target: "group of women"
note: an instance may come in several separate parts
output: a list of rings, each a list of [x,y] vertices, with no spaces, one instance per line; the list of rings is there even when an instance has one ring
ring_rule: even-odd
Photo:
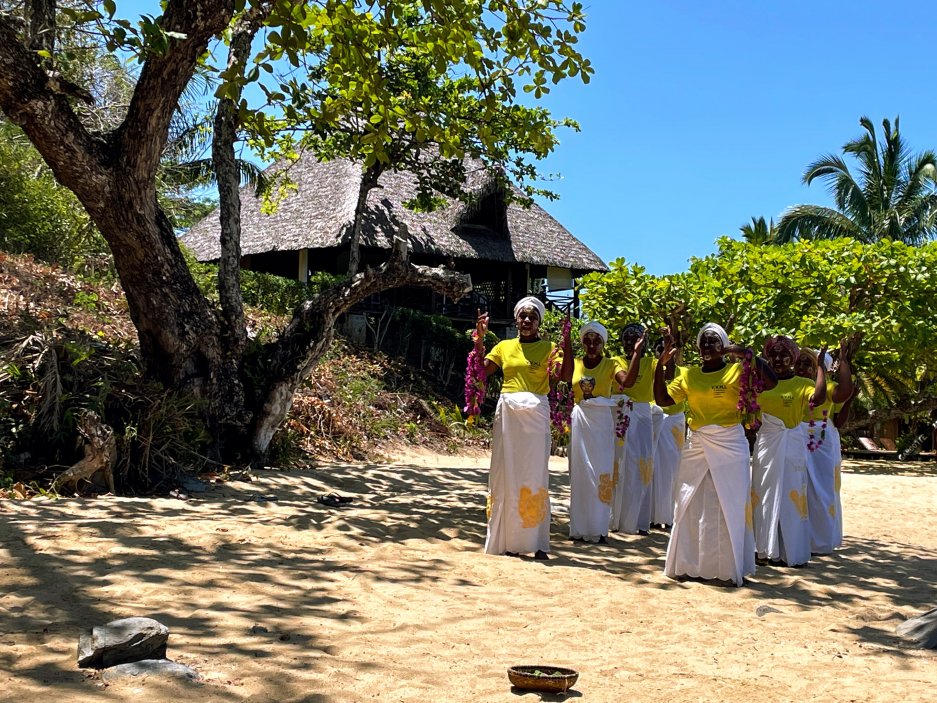
[[[575,403],[570,416],[569,472],[570,476],[569,536],[575,540],[606,543],[609,531],[646,534],[651,525],[672,526],[665,566],[667,576],[715,579],[741,585],[759,562],[800,566],[816,553],[829,553],[842,542],[842,522],[839,498],[839,439],[834,418],[847,407],[853,391],[848,349],[841,345],[837,384],[827,380],[830,357],[823,348],[817,354],[780,335],[766,340],[762,356],[731,342],[722,326],[706,324],[696,338],[701,364],[697,367],[675,367],[675,344],[667,330],[654,355],[646,353],[647,332],[637,324],[626,327],[620,335],[627,358],[605,356],[608,331],[593,321],[580,327],[583,356],[575,359],[567,337],[561,350],[539,336],[544,303],[530,296],[518,302],[514,312],[519,337],[498,343],[485,357],[485,374],[502,371],[504,379],[494,419],[485,552],[548,559],[550,519],[549,477],[550,429],[549,389],[551,360],[559,365],[559,378],[572,386]],[[475,350],[482,354],[488,315],[479,314]],[[752,450],[742,418],[750,420],[750,432],[760,423]]]

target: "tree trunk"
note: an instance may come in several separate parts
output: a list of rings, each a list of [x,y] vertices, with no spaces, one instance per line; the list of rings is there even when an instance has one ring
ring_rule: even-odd
[[[241,93],[239,89],[237,97],[225,96],[219,100],[214,121],[212,156],[219,196],[220,238],[221,253],[217,279],[220,307],[220,372],[213,376],[210,415],[210,431],[214,439],[215,454],[222,454],[224,444],[243,437],[252,413],[245,405],[245,393],[242,369],[243,354],[247,343],[247,334],[240,283],[240,178],[235,149],[238,126],[238,101]],[[270,3],[253,7],[235,23],[230,43],[228,70],[242,74],[250,53],[251,43],[270,11]]]
[[[378,180],[383,170],[378,163],[363,171],[362,177],[359,185],[359,189],[351,235],[349,253],[348,276],[354,276],[360,268],[360,242],[364,216],[369,192],[378,185]]]
[[[26,7],[29,24],[29,48],[34,51],[43,51],[51,55],[41,60],[42,65],[47,67],[51,65],[51,56],[54,48],[56,21],[56,0],[32,0],[26,3]]]

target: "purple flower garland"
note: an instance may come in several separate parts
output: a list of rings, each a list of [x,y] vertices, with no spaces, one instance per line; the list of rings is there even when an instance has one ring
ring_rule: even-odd
[[[468,355],[465,382],[465,406],[463,411],[471,417],[480,415],[482,405],[486,396],[487,375],[485,371],[485,352],[483,344],[480,350],[477,346],[478,333],[475,329],[472,333],[473,347]]]
[[[633,409],[633,402],[630,398],[626,400],[624,398],[618,401],[617,410],[617,420],[615,428],[616,435],[619,445],[623,445],[625,436],[630,425],[630,414],[625,414],[624,409],[626,405],[629,411]],[[619,391],[624,391],[620,387]]]
[[[548,398],[550,405],[550,416],[552,425],[561,433],[569,432],[573,402],[573,391],[567,382],[561,380],[551,387]],[[547,367],[551,381],[556,380],[559,376],[562,367],[562,363],[559,358],[559,352],[566,344],[569,339],[571,327],[571,320],[567,317],[563,325],[561,333],[561,343],[552,349],[547,360]]]
[[[742,423],[745,428],[757,431],[761,424],[760,415],[760,406],[757,401],[757,397],[764,389],[763,381],[756,372],[753,363],[754,353],[749,347],[745,352],[742,363],[743,367],[740,383],[740,394],[737,408],[742,414]]]
[[[810,418],[808,424],[808,436],[807,449],[811,452],[816,451],[823,443],[825,439],[828,417],[828,410],[824,409],[822,412],[823,421],[822,422],[819,440],[815,439],[815,424],[814,413],[815,405],[812,399],[809,403],[810,413]]]

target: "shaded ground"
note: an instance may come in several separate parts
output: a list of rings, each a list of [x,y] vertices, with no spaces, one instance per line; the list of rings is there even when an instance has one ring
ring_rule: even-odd
[[[119,499],[1,502],[0,511],[0,700],[125,700],[137,693],[151,700],[319,702],[364,701],[537,701],[540,696],[511,691],[504,671],[509,665],[549,663],[577,668],[582,674],[571,696],[594,701],[739,701],[932,701],[937,679],[935,653],[908,648],[892,634],[899,621],[937,605],[937,522],[937,468],[933,463],[849,462],[843,480],[847,542],[838,554],[817,559],[802,569],[763,568],[742,590],[665,579],[660,572],[668,535],[613,536],[607,547],[565,541],[567,488],[564,460],[553,459],[553,557],[548,563],[482,555],[487,456],[412,455],[397,465],[333,465],[305,471],[265,471],[252,482],[236,481],[193,499]],[[196,689],[152,679],[109,685],[74,668],[78,635],[83,628],[130,615],[153,616],[171,627],[169,657],[202,671],[207,682]],[[355,497],[347,507],[330,508],[314,502],[317,495],[332,491]]]

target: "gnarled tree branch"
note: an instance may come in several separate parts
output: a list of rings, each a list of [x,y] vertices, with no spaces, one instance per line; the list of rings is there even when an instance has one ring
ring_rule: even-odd
[[[322,292],[302,305],[273,348],[264,366],[270,371],[252,433],[251,446],[255,459],[263,457],[276,429],[289,412],[295,390],[332,343],[336,318],[371,295],[394,287],[415,286],[430,288],[457,300],[472,291],[470,276],[441,267],[435,268],[410,264],[406,256],[407,239],[397,238],[391,258],[379,269],[369,269]]]
[[[850,432],[894,419],[902,418],[917,413],[926,412],[937,409],[937,397],[922,397],[910,398],[903,398],[886,408],[871,410],[865,418],[848,419],[841,431]]]
[[[89,133],[71,107],[66,96],[55,89],[54,81],[41,67],[37,54],[21,43],[13,18],[0,15],[0,108],[12,122],[21,127],[52,169],[58,180],[74,192],[88,209],[103,208],[107,201],[110,189],[104,164],[105,142]]]

